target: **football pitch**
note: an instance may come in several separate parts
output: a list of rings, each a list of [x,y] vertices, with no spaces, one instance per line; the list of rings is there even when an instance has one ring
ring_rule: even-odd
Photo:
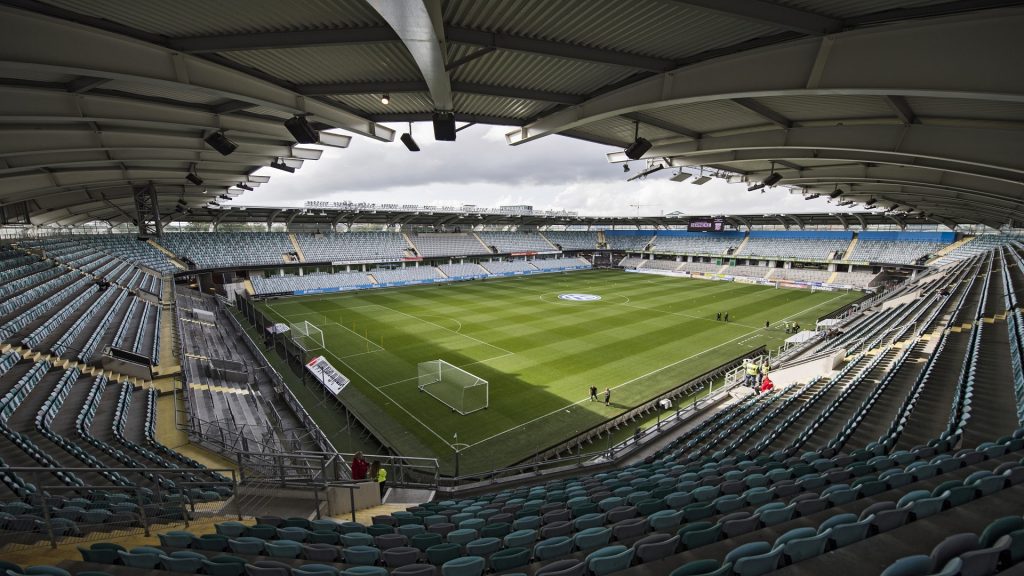
[[[353,382],[340,396],[379,434],[406,456],[437,456],[449,470],[456,445],[461,450],[461,472],[479,471],[510,465],[619,414],[762,344],[774,349],[786,338],[781,322],[791,319],[812,328],[816,318],[859,298],[858,292],[819,292],[600,270],[314,296],[291,297],[258,304],[269,317],[288,323],[307,321],[323,330],[325,349],[310,352],[323,355]],[[439,358],[489,382],[489,408],[461,416],[418,388],[417,364]],[[589,386],[598,386],[602,402],[589,401]],[[611,388],[611,405],[603,404],[604,389]],[[729,313],[730,322],[716,321],[717,312]],[[340,427],[338,423],[319,423],[327,431]]]

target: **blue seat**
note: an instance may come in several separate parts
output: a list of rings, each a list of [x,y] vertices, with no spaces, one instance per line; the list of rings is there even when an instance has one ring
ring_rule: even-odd
[[[371,566],[356,566],[354,567],[350,567],[339,573],[342,576],[388,576],[389,574],[387,569],[381,567]],[[293,570],[293,576],[297,573]]]
[[[449,542],[464,546],[471,541],[475,540],[480,536],[476,530],[468,529],[457,529],[447,534],[445,539]],[[436,544],[440,542],[435,542],[425,547],[420,548],[424,550],[431,545]]]
[[[684,514],[683,511],[671,510],[662,510],[648,516],[648,523],[652,531],[661,532],[674,532],[682,522]]]
[[[301,543],[295,541],[285,540],[280,540],[276,541],[269,541],[265,542],[264,549],[268,556],[282,558],[294,559],[299,557],[303,550]]]
[[[525,566],[529,563],[531,555],[531,549],[520,546],[518,547],[510,547],[499,551],[492,554],[488,560],[491,570],[495,572],[501,572]]]
[[[495,537],[483,537],[466,544],[465,549],[467,555],[474,556],[478,556],[486,558],[495,552],[501,549],[502,545],[502,541]]]
[[[518,530],[505,536],[503,540],[505,548],[528,547],[532,547],[537,540],[538,530],[528,529],[526,530]]]
[[[636,552],[636,556],[641,563],[649,562],[668,557],[675,553],[682,538],[677,535],[673,536],[666,534],[658,533],[654,533],[634,542],[632,546]]]
[[[606,517],[606,513],[598,513],[588,513],[576,518],[573,522],[574,529],[578,531],[589,528],[596,527],[602,527],[605,523]]]
[[[682,548],[685,550],[690,550],[717,542],[721,535],[722,525],[717,523],[713,524],[709,522],[697,522],[688,524],[680,528],[677,532],[681,539]]]
[[[732,564],[727,562],[723,564],[719,564],[718,560],[710,559],[702,559],[689,562],[677,568],[671,572],[669,576],[729,576],[732,572]]]
[[[733,571],[738,576],[759,576],[773,572],[777,568],[783,553],[783,548],[779,547],[771,548],[769,545],[769,550],[759,553],[739,556],[732,559],[733,563]]]

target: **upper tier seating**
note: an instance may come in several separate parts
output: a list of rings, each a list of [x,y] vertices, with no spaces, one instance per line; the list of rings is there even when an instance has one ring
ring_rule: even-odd
[[[473,233],[422,233],[409,236],[416,247],[419,255],[425,258],[449,256],[484,255],[492,253]]]
[[[584,258],[541,258],[529,261],[535,268],[541,271],[554,271],[579,268],[584,267],[588,268],[592,265]]]
[[[971,258],[979,254],[987,252],[995,247],[1007,244],[1015,240],[1024,242],[1024,238],[1017,237],[1005,234],[983,234],[977,236],[973,239],[959,246],[943,256],[933,263],[934,266],[944,266],[951,263]]]
[[[679,268],[680,262],[673,260],[656,259],[654,260],[648,260],[644,267],[648,269],[656,269],[673,271]]]
[[[165,234],[159,241],[166,248],[176,254],[194,262],[198,268],[209,268],[243,266],[278,265],[287,263],[283,255],[296,252],[286,233],[239,232],[227,233],[199,233],[182,232]]]
[[[736,233],[723,234],[703,233],[691,233],[677,235],[659,234],[654,240],[655,244],[654,253],[685,254],[703,254],[718,255],[727,254],[729,250],[737,248],[743,240],[742,234]]]
[[[643,265],[645,259],[637,257],[624,257],[617,265],[626,268],[638,268],[642,263]]]
[[[541,234],[553,244],[560,246],[562,250],[591,250],[596,248],[598,237],[597,232],[587,231],[546,231]]]
[[[554,252],[558,250],[539,234],[535,233],[496,231],[494,232],[480,232],[476,234],[486,245],[494,247],[498,253],[544,252]]]
[[[861,239],[855,247],[849,261],[861,261],[902,264],[915,264],[922,258],[936,252],[944,247],[947,243],[933,242],[866,240]]]
[[[773,258],[784,258],[826,260],[835,254],[835,259],[840,259],[845,252],[852,237],[852,233],[842,233],[788,232],[783,235],[779,233],[752,231],[745,246],[737,252],[736,256],[755,256]]]
[[[294,234],[307,262],[385,262],[398,261],[405,257],[409,247],[402,234],[390,232],[351,232],[347,233],[328,233],[320,234],[300,233]]]
[[[613,234],[612,231],[606,231],[605,234],[606,241],[609,247],[614,250],[641,251],[654,240],[654,233],[647,231],[637,231],[626,234]]]

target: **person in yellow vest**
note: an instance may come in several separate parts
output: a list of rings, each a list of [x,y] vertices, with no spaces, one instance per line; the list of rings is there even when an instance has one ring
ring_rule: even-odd
[[[382,466],[379,460],[374,460],[371,466],[371,479],[378,483],[381,500],[383,501],[386,491],[387,470]]]
[[[745,382],[745,386],[752,387],[756,386],[757,379],[758,373],[758,364],[753,361],[747,361],[745,367],[746,373]]]

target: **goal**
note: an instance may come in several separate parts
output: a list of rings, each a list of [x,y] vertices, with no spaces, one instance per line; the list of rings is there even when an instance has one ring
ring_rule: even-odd
[[[418,363],[418,389],[429,394],[460,414],[465,415],[488,407],[489,399],[489,386],[487,381],[448,363],[442,360],[436,360]]]
[[[290,332],[292,339],[297,345],[307,352],[324,348],[324,338],[322,330],[314,325],[307,321],[303,321],[295,324],[289,324]]]

